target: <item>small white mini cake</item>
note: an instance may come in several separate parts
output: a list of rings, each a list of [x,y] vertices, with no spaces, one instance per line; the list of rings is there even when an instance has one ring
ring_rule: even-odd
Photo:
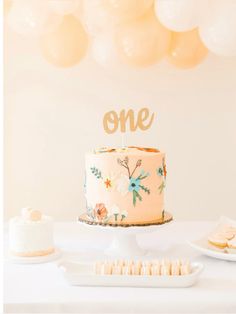
[[[42,215],[40,211],[29,208],[24,208],[22,211],[21,216],[18,216],[11,219],[9,225],[9,240],[10,250],[11,254],[22,257],[31,257],[44,256],[50,254],[54,252],[53,231],[53,222],[52,218],[48,216]]]

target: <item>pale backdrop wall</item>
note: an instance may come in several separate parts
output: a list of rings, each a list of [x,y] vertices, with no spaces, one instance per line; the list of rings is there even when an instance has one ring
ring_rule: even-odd
[[[121,144],[121,134],[105,135],[102,128],[102,119],[104,112],[113,109],[131,108],[136,109],[146,106],[157,113],[157,119],[150,131],[127,135],[126,140],[128,144],[156,146],[167,153],[168,171],[168,184],[166,192],[166,208],[173,213],[176,219],[216,219],[223,214],[236,218],[236,58],[220,58],[212,55],[200,66],[192,70],[180,71],[164,62],[145,70],[130,70],[118,66],[112,71],[98,66],[89,56],[79,66],[66,70],[56,68],[45,62],[38,51],[37,41],[22,38],[6,30],[5,47],[5,219],[16,215],[22,207],[31,206],[53,216],[58,220],[74,220],[84,208],[83,186],[84,166],[84,153],[98,146]]]

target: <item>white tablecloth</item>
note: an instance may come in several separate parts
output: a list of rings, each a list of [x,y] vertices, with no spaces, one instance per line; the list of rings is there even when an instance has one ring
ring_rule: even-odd
[[[25,265],[13,264],[6,260],[5,267],[5,282],[4,305],[6,313],[236,313],[236,263],[218,260],[200,255],[186,244],[186,240],[196,239],[208,231],[214,225],[209,222],[174,222],[165,227],[157,228],[155,232],[138,235],[138,243],[144,248],[155,251],[154,255],[161,257],[186,257],[204,264],[205,268],[197,284],[190,288],[179,289],[141,288],[76,287],[68,285],[61,272],[56,266],[56,262],[33,265]],[[90,227],[82,226],[76,223],[55,223],[55,239],[57,246],[61,248],[65,257],[77,260],[91,259],[96,255],[101,256],[102,249],[106,247],[110,241],[107,232],[98,231]]]

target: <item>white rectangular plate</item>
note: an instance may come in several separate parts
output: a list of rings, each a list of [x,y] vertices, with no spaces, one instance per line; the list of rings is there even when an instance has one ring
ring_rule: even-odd
[[[215,258],[230,261],[236,261],[236,254],[232,254],[228,253],[223,249],[219,249],[208,243],[208,235],[214,230],[209,230],[209,233],[201,238],[194,241],[188,243],[192,246],[192,247],[200,252],[205,255]],[[220,224],[231,224],[232,226],[236,226],[236,221],[233,220],[223,216],[224,217],[221,217],[216,225],[216,226]]]
[[[203,268],[203,265],[199,263],[191,263],[191,268],[192,272],[188,275],[176,276],[149,276],[119,275],[98,275],[94,274],[93,268],[93,264],[86,264],[78,263],[70,261],[62,261],[57,265],[63,272],[65,277],[69,284],[73,285],[82,286],[111,286],[134,287],[189,287],[195,284]]]

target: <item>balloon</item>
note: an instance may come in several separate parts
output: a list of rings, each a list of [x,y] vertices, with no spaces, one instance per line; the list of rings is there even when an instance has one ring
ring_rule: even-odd
[[[223,1],[217,1],[210,9],[201,24],[199,28],[200,37],[209,50],[218,55],[227,56],[236,56],[236,1],[232,0],[225,0]]]
[[[155,18],[154,14],[147,14],[147,15],[124,26],[117,31],[116,39],[116,43],[118,50],[124,61],[131,65],[138,66],[147,66],[153,64],[157,62],[165,56],[168,51],[170,43],[171,37],[171,32],[159,23],[159,21]]]
[[[91,34],[94,35],[115,27],[129,20],[134,19],[147,12],[147,10],[153,5],[153,0],[84,0],[83,5],[83,22],[87,31]]]
[[[79,63],[84,56],[87,50],[88,43],[88,39],[86,34],[79,20],[72,15],[66,15],[63,20],[62,24],[58,28],[57,30],[52,33],[48,33],[43,35],[41,39],[41,46],[42,52],[45,58],[51,63],[57,66],[62,67],[69,67]]]
[[[155,0],[155,11],[156,15],[162,24],[169,29],[175,31],[179,32],[191,30],[197,27],[199,21],[200,11],[202,7],[202,1],[208,1],[206,0]]]
[[[179,33],[172,33],[172,38],[170,48],[167,59],[170,63],[180,68],[185,69],[193,67],[200,63],[206,56],[208,52],[208,50],[201,41],[197,29],[187,32]]]
[[[54,14],[51,14],[48,8],[46,1],[30,0],[17,0],[13,2],[13,3],[7,19],[10,27],[16,32],[23,35],[27,35],[36,36],[41,35],[45,31],[52,31],[61,23],[62,19],[61,17]]]
[[[12,5],[12,1],[10,0],[4,0],[4,14],[8,14],[10,10]]]
[[[82,6],[82,1],[80,0],[49,0],[49,6],[56,14],[63,15],[71,14],[73,13]]]
[[[153,4],[153,0],[103,0],[103,5],[106,10],[112,15],[115,16],[119,16],[121,20],[128,20],[135,19],[147,13],[147,12],[151,7]]]
[[[116,64],[119,59],[112,34],[102,33],[101,35],[95,36],[95,37],[92,42],[91,49],[92,56],[97,63],[103,66],[107,66],[112,67]]]
[[[116,20],[111,17],[102,7],[100,1],[100,0],[85,1],[83,3],[83,15],[81,20],[87,32],[91,35],[96,35],[104,31],[109,27],[109,29],[113,27],[116,23]]]

